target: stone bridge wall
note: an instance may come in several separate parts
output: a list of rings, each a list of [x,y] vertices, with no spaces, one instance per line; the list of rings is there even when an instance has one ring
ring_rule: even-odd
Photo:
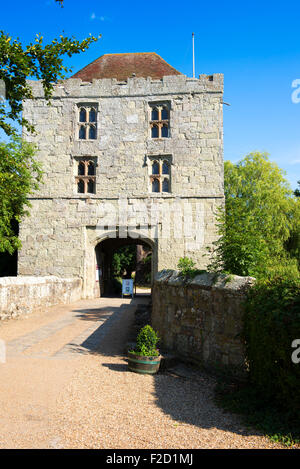
[[[245,374],[245,348],[241,335],[243,324],[244,309],[243,304],[247,290],[255,280],[251,277],[225,276],[219,277],[217,281],[213,274],[204,273],[189,281],[184,281],[175,270],[163,270],[157,274],[153,288],[153,295],[152,324],[161,339],[161,347],[171,351],[181,358],[201,365],[210,370],[222,370],[241,377]]]
[[[42,277],[20,276],[16,277],[6,277],[0,278],[0,320],[11,318],[24,314],[30,313],[34,310],[58,304],[66,304],[74,302],[80,299],[82,294],[82,280],[78,278],[59,278],[54,276]]]

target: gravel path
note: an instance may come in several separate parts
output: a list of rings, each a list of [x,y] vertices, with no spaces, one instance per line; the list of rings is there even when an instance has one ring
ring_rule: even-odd
[[[0,448],[65,448],[148,449],[245,448],[281,448],[256,432],[245,429],[237,417],[224,412],[213,403],[214,380],[199,371],[194,371],[182,365],[179,375],[170,371],[152,376],[136,374],[128,371],[124,351],[134,317],[134,311],[137,304],[147,300],[146,296],[133,299],[108,299],[84,300],[73,305],[53,307],[43,312],[37,312],[25,318],[0,322],[0,338],[7,343],[7,362],[0,365]]]

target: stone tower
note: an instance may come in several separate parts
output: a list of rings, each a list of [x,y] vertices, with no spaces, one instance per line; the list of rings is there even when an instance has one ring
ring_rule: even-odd
[[[185,256],[193,257],[199,267],[205,268],[207,260],[203,255],[217,236],[214,213],[224,200],[223,183],[223,122],[222,118],[223,74],[200,75],[199,79],[189,78],[176,70],[155,53],[104,55],[68,79],[56,84],[50,107],[45,102],[41,82],[30,81],[36,99],[24,101],[24,117],[33,123],[36,129],[36,135],[24,133],[25,139],[38,145],[38,159],[43,163],[44,183],[30,199],[32,206],[30,216],[23,219],[20,228],[22,246],[18,258],[18,273],[22,275],[54,275],[64,277],[80,277],[83,281],[83,297],[93,297],[103,293],[110,271],[112,253],[119,247],[128,244],[140,244],[152,248],[152,273],[164,268],[176,268],[179,258]]]

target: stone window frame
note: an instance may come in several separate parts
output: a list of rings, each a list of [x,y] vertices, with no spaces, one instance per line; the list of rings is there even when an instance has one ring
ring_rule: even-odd
[[[93,102],[87,103],[88,102],[76,103],[76,141],[87,141],[92,142],[97,140],[98,136],[98,103]],[[80,118],[81,110],[85,110],[86,114],[86,120],[81,122]],[[90,113],[93,109],[95,112],[95,121],[90,121],[89,119]],[[95,138],[89,138],[91,128],[94,129],[95,134]],[[85,130],[85,138],[80,138],[80,132],[83,127]]]
[[[171,194],[171,176],[172,170],[171,172],[172,162],[172,155],[166,155],[161,154],[157,155],[147,155],[148,175],[148,189],[149,193],[154,194]],[[158,180],[159,187],[159,191],[153,191],[153,182]],[[166,162],[169,168],[168,174],[163,172],[163,164]],[[156,162],[158,165],[159,169],[157,174],[153,174],[153,167]],[[164,181],[168,181],[168,191],[163,191],[163,185]]]
[[[75,186],[75,192],[79,195],[87,195],[96,194],[96,178],[97,158],[89,156],[79,156],[74,158],[74,164]],[[83,183],[83,192],[78,192],[78,186],[80,182]],[[89,174],[89,167],[92,162],[94,168],[93,170],[93,174]],[[89,189],[89,184],[93,182],[93,189],[91,192]],[[80,173],[79,169],[80,165],[83,169],[83,174],[78,174]]]
[[[170,101],[161,101],[157,102],[148,102],[149,112],[150,136],[151,139],[161,139],[170,138],[170,115],[171,105]],[[162,114],[164,109],[167,109],[168,117],[166,120]],[[152,134],[152,130],[156,126],[158,135],[154,137]],[[155,109],[157,112],[157,119],[153,119],[153,112]],[[162,134],[164,128],[168,128],[167,135]]]

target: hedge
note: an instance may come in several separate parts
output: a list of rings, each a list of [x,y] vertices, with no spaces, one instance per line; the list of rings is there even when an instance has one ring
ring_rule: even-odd
[[[247,358],[248,362],[250,383],[268,402],[272,401],[276,405],[283,410],[287,410],[300,417],[300,363],[293,363],[292,358],[293,349],[291,345],[295,339],[300,339],[300,279],[278,278],[271,281],[259,281],[249,292],[246,304],[245,327],[245,334]]]

